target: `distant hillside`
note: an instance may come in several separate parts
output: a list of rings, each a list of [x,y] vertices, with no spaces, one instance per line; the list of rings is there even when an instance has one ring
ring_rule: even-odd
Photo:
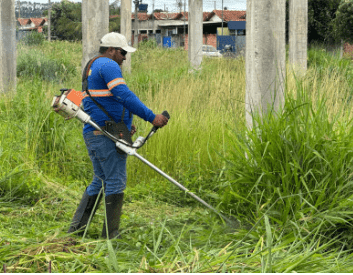
[[[16,2],[15,6],[15,10],[16,18],[22,17],[21,18],[41,17],[43,16],[43,12],[49,8],[49,4],[45,2],[45,4],[27,1],[14,1]]]

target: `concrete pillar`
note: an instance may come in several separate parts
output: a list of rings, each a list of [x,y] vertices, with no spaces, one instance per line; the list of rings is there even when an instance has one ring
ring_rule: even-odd
[[[308,0],[289,0],[289,62],[293,67],[295,73],[301,75],[305,73],[307,69],[307,55],[308,33]]]
[[[203,0],[189,0],[189,14],[188,21],[189,31],[188,40],[189,38],[188,45],[188,55],[190,64],[193,69],[199,69],[201,65],[202,59],[202,45],[203,23]]]
[[[131,9],[132,1],[130,0],[121,0],[120,14],[121,22],[121,27],[120,25],[121,32],[126,38],[129,46],[131,46],[132,29],[131,25],[132,25],[131,13]],[[123,71],[129,73],[131,73],[131,53],[126,54],[126,59],[123,63]]]
[[[16,87],[16,29],[15,6],[15,0],[1,0],[0,3],[0,93],[12,91],[15,91]]]
[[[100,40],[103,36],[109,32],[109,0],[82,0],[82,41],[83,49],[82,70],[83,70],[88,61],[96,55],[98,54],[100,44]]]
[[[246,104],[246,119],[248,127],[253,127],[252,113],[256,113],[265,114],[271,111],[277,111],[283,103],[284,99],[285,61],[286,52],[285,45],[285,0],[247,0],[246,48],[246,94],[245,98]]]

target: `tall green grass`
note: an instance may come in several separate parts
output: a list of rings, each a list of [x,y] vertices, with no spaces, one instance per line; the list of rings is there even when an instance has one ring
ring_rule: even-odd
[[[36,46],[19,48],[19,65],[24,73],[19,76],[16,95],[0,95],[0,212],[0,263],[7,265],[9,271],[34,272],[46,272],[50,260],[55,272],[325,272],[352,272],[351,258],[352,189],[351,88],[350,77],[352,65],[345,60],[339,60],[318,49],[309,50],[309,69],[305,77],[297,77],[288,71],[286,83],[286,102],[279,116],[268,116],[252,130],[246,130],[244,116],[245,77],[244,60],[204,60],[202,71],[189,74],[187,62],[187,53],[181,50],[164,50],[148,44],[142,45],[132,58],[132,74],[124,76],[129,87],[155,112],[166,110],[172,115],[168,125],[157,132],[139,152],[143,156],[225,213],[232,214],[248,225],[247,229],[229,230],[212,214],[135,158],[128,158],[128,182],[125,211],[122,218],[123,240],[106,241],[94,239],[100,234],[103,212],[99,211],[91,226],[87,239],[83,240],[65,233],[82,192],[93,176],[90,162],[82,137],[82,125],[76,120],[67,121],[50,110],[52,98],[63,87],[79,90],[81,85],[80,70],[82,48],[80,44],[57,41]],[[43,68],[52,68],[56,63],[63,69],[51,79],[43,77]],[[151,128],[150,124],[135,117],[139,135],[146,135]],[[49,60],[38,66],[37,60]],[[33,56],[29,63],[23,62],[29,56]]]
[[[353,180],[352,176],[353,152],[351,109],[349,98],[351,94],[349,80],[345,78],[346,68],[337,68],[333,72],[331,67],[327,68],[322,79],[317,79],[317,67],[312,67],[305,78],[300,79],[289,76],[287,82],[287,91],[285,103],[278,116],[268,115],[261,119],[253,117],[258,123],[252,130],[232,131],[227,138],[229,143],[227,160],[229,165],[227,173],[228,179],[223,182],[221,190],[223,207],[254,223],[267,216],[274,225],[289,230],[297,230],[305,235],[319,227],[321,236],[328,240],[337,237],[340,246],[351,248],[353,213]],[[295,89],[288,88],[295,84]]]

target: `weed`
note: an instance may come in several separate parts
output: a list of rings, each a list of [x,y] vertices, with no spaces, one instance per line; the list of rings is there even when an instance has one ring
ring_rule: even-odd
[[[21,41],[24,45],[29,46],[35,46],[42,45],[45,39],[44,35],[41,33],[35,31],[31,31],[31,32],[22,38]]]
[[[67,62],[61,62],[57,60],[48,58],[39,51],[35,49],[30,50],[24,50],[20,52],[17,63],[17,75],[20,77],[26,76],[31,77],[35,77],[35,76],[47,81],[56,81],[61,82],[67,79],[76,75],[76,68]]]

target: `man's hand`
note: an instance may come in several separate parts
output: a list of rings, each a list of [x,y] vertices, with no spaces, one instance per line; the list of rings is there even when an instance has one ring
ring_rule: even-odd
[[[135,125],[131,125],[131,129],[130,134],[132,136],[136,133],[136,129]]]
[[[152,123],[155,126],[161,128],[166,125],[167,125],[168,121],[168,118],[161,114],[157,114],[155,117],[155,118]]]

